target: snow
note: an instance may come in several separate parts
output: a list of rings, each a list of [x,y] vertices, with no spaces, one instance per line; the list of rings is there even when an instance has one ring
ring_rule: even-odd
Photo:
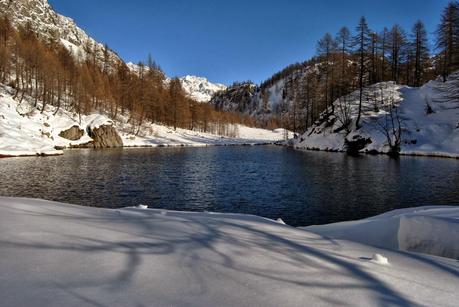
[[[148,124],[149,129],[145,129],[143,134],[137,135],[127,132],[122,132],[121,136],[123,140],[123,144],[127,147],[141,147],[186,146],[196,147],[207,146],[251,145],[270,144],[284,140],[285,134],[284,129],[268,130],[248,127],[240,125],[232,125],[230,129],[235,130],[237,137],[230,137],[178,128],[175,130],[171,127],[154,124]],[[290,131],[288,136],[293,137],[293,135]]]
[[[284,140],[286,133],[284,129],[268,130],[247,127],[240,125],[231,125],[228,129],[232,132],[231,137],[183,129],[177,129],[148,122],[143,123],[142,128],[134,127],[129,123],[129,113],[119,117],[115,120],[109,118],[107,114],[96,113],[79,116],[71,112],[61,109],[56,114],[56,109],[51,106],[46,106],[45,110],[41,112],[42,104],[40,103],[34,108],[32,98],[25,96],[21,104],[13,98],[14,90],[6,86],[0,86],[0,156],[54,155],[63,154],[63,150],[58,150],[54,148],[67,148],[84,144],[92,141],[88,134],[88,128],[94,129],[104,125],[115,126],[122,139],[125,147],[187,146],[254,145],[272,143]],[[83,137],[75,142],[62,138],[58,134],[76,125],[85,132]],[[289,137],[294,136],[289,131]]]
[[[459,263],[455,260],[427,255],[394,251],[343,240],[331,239],[303,230],[283,225],[260,217],[230,214],[193,213],[131,208],[115,210],[83,207],[32,199],[0,198],[0,295],[3,306],[79,306],[84,305],[107,306],[293,306],[357,305],[362,306],[407,306],[416,305],[439,306],[456,306],[459,299]],[[390,259],[390,266],[374,263],[373,259]]]
[[[382,128],[386,117],[389,113],[389,106],[392,100],[398,111],[401,120],[402,140],[400,153],[404,155],[423,155],[459,158],[459,101],[446,98],[444,89],[446,85],[439,81],[431,81],[420,88],[414,88],[398,85],[393,82],[386,82],[373,85],[365,89],[365,96],[369,98],[363,102],[362,128],[356,132],[355,125],[358,106],[358,90],[346,97],[349,104],[349,108],[341,107],[338,99],[335,103],[335,115],[329,119],[336,121],[332,124],[326,121],[318,122],[303,135],[294,146],[298,149],[314,149],[336,151],[346,151],[345,139],[351,140],[355,135],[371,139],[371,143],[366,145],[360,152],[372,152],[387,153],[390,149],[387,139]],[[349,134],[344,130],[336,132],[340,127],[345,116],[343,110],[349,110],[351,115],[351,130]],[[432,109],[434,113],[426,114],[427,103]]]
[[[210,101],[214,94],[227,88],[224,84],[213,83],[209,82],[206,78],[187,75],[189,76],[179,78],[183,89],[187,93],[189,97],[197,101],[202,103],[206,103]]]
[[[371,260],[374,263],[382,265],[389,265],[389,262],[387,258],[382,255],[378,254],[374,254]]]
[[[450,258],[459,259],[459,207],[435,206],[433,207],[426,207],[402,209],[393,211],[374,217],[357,221],[343,222],[330,225],[314,226],[305,227],[306,230],[334,239],[348,240],[365,244],[393,250],[408,251],[417,252]]]
[[[26,113],[17,102],[12,99],[11,95],[0,93],[0,156],[9,156],[38,155],[53,155],[62,154],[63,151],[55,150],[54,146],[54,142],[44,129],[45,127],[39,122],[30,120],[28,116],[36,116],[35,112],[31,110]]]

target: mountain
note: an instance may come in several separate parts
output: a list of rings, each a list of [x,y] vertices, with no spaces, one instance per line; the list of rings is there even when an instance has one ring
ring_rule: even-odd
[[[254,84],[251,82],[236,82],[225,90],[214,95],[210,102],[219,110],[224,111],[239,112],[257,119],[261,123],[268,127],[270,123],[276,123],[276,125],[286,126],[293,130],[292,116],[299,118],[307,116],[313,117],[312,113],[308,115],[305,89],[309,87],[319,88],[320,82],[324,76],[319,72],[317,60],[312,60],[303,63],[299,63],[291,65],[271,77],[271,78],[259,85]],[[306,123],[299,123],[299,119],[296,128],[302,129],[306,129]],[[315,84],[309,79],[314,79]]]
[[[104,61],[104,52],[105,46],[92,38],[83,30],[77,26],[75,22],[70,18],[56,13],[51,6],[46,0],[0,0],[0,11],[4,12],[8,12],[7,16],[15,27],[30,25],[33,31],[37,33],[44,39],[56,41],[60,41],[77,58],[83,59],[91,55],[95,55],[100,64]],[[113,51],[108,49],[107,51],[109,63],[112,67],[123,60]]]
[[[188,76],[183,77],[179,78],[182,86],[185,91],[189,96],[191,98],[199,102],[209,102],[216,93],[226,90],[226,86],[222,84],[214,83],[209,82],[206,78],[194,76]]]
[[[183,89],[189,98],[201,103],[208,103],[212,98],[216,94],[227,89],[226,85],[216,83],[212,83],[207,79],[203,77],[193,76],[188,75],[184,77],[180,77],[179,80]],[[140,69],[140,65],[129,62],[127,66],[131,72],[136,73],[138,76]],[[166,84],[170,82],[171,78],[165,77],[165,82]],[[146,71],[150,69],[146,66],[142,68]]]

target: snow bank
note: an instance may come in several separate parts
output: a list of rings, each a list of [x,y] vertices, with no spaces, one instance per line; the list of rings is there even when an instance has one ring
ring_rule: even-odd
[[[324,117],[313,125],[295,144],[296,149],[310,149],[336,151],[347,151],[346,139],[352,141],[354,137],[369,140],[359,152],[371,152],[386,153],[390,151],[390,145],[385,132],[385,128],[391,128],[390,120],[390,105],[394,104],[401,122],[401,136],[400,153],[404,155],[417,155],[459,158],[459,101],[447,97],[448,91],[448,82],[432,81],[420,88],[412,88],[398,85],[393,82],[386,82],[373,85],[365,89],[361,124],[362,128],[356,131],[355,122],[357,116],[359,96],[357,91],[335,102],[335,114],[328,118]],[[346,118],[350,120],[349,131],[343,128]]]
[[[437,207],[425,207],[397,210],[374,217],[363,220],[339,223],[329,225],[304,227],[307,230],[331,238],[348,240],[365,244],[394,250],[409,251],[429,254],[456,259],[459,259],[459,207]]]
[[[0,198],[0,295],[3,306],[230,306],[322,306],[326,305],[393,306],[427,305],[434,306],[456,306],[459,299],[459,262],[437,257],[395,252],[346,241],[328,239],[310,232],[286,226],[273,221],[253,216],[225,214],[191,213],[159,210],[129,209],[114,210],[82,207],[37,200]],[[381,265],[385,257],[390,265]]]

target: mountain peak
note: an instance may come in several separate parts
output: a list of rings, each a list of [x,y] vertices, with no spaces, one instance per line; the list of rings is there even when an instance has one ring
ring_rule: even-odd
[[[225,90],[227,87],[222,84],[214,83],[210,82],[207,78],[189,75],[186,76],[179,79],[183,88],[188,94],[191,98],[199,102],[209,102],[213,96],[217,92]]]

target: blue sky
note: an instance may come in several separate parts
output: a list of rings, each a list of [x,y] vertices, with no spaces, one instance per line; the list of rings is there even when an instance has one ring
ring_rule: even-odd
[[[423,20],[430,32],[434,32],[442,11],[449,0],[349,0],[345,1],[333,0],[293,0],[289,1],[235,0],[228,1],[218,0],[82,0],[75,1],[61,0],[48,0],[54,9],[64,15],[71,17],[90,35],[101,42],[106,43],[120,55],[124,60],[136,62],[147,59],[149,52],[169,76],[181,76],[189,74],[208,77],[211,81],[229,84],[237,80],[250,80],[260,82],[291,63],[305,60],[314,55],[317,40],[327,32],[334,34],[344,25],[353,30],[360,16],[365,15],[371,28],[375,30],[398,23],[408,31],[417,19]]]

